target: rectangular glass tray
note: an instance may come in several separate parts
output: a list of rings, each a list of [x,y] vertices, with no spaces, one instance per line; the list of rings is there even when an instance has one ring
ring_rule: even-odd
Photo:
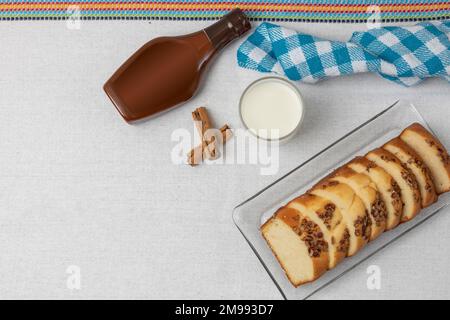
[[[322,289],[362,262],[435,214],[450,204],[450,193],[443,194],[435,204],[421,211],[419,215],[409,222],[400,225],[394,229],[386,232],[370,243],[353,257],[348,257],[334,269],[330,270],[314,282],[295,288],[288,280],[284,272],[260,233],[260,227],[279,208],[295,197],[301,195],[315,183],[332,171],[358,155],[363,155],[375,148],[380,146],[392,138],[399,135],[403,129],[415,122],[419,122],[432,132],[431,128],[427,124],[414,106],[403,101],[399,101],[332,144],[305,162],[236,207],[233,212],[233,218],[236,225],[251,247],[278,288],[285,299],[305,299]],[[438,137],[444,145],[449,145],[449,141],[443,141],[442,137]]]

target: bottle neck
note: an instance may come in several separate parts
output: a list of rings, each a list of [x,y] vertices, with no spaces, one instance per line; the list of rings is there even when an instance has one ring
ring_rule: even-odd
[[[212,46],[217,50],[221,49],[233,40],[239,37],[248,31],[251,27],[250,23],[248,19],[244,13],[239,9],[235,9],[220,19],[220,20],[208,27],[203,30],[211,42]]]

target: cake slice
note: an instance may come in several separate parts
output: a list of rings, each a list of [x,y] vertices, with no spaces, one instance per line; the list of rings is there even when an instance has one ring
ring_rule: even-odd
[[[335,204],[323,198],[309,194],[305,194],[295,199],[288,203],[287,207],[293,208],[301,212],[304,216],[308,218],[319,226],[324,236],[325,241],[328,243],[329,261],[329,269],[333,268],[342,260],[346,257],[349,246],[349,239],[350,235],[345,223],[342,220],[342,214]]]
[[[299,211],[292,208],[282,207],[261,228],[262,234],[282,267],[291,283],[296,287],[300,285],[314,280],[321,276],[328,268],[329,263],[328,252],[328,246],[319,227],[308,218],[302,215]]]
[[[351,188],[344,184],[334,181],[324,180],[312,188],[309,193],[326,199],[335,204],[337,208],[339,208],[342,214],[343,220],[350,233],[348,256],[352,256],[365,246],[369,240],[371,232],[371,222],[364,205],[360,198],[353,192]]]
[[[366,156],[366,158],[374,162],[379,166],[386,170],[395,180],[399,186],[401,191],[401,197],[404,205],[401,220],[403,222],[411,220],[417,215],[421,208],[421,199],[420,192],[417,181],[414,176],[401,162],[395,155],[381,148],[379,148],[369,152]]]
[[[375,184],[383,200],[387,210],[386,230],[390,230],[394,228],[399,224],[403,210],[403,203],[401,199],[401,195],[400,188],[392,176],[388,174],[385,170],[377,165],[373,162],[363,157],[356,157],[347,165],[356,172],[364,174],[370,178]]]
[[[450,158],[448,153],[440,141],[421,125],[418,123],[414,123],[403,131],[400,136],[403,141],[416,151],[423,160],[426,166],[430,169],[436,192],[439,194],[450,191]]]
[[[379,235],[385,231],[386,227],[387,212],[386,207],[375,185],[370,178],[363,174],[357,172],[348,167],[344,166],[332,173],[329,179],[331,181],[337,181],[350,187],[363,202],[371,220],[371,233],[370,240],[376,239]]]
[[[396,156],[414,175],[418,183],[421,195],[422,203],[423,208],[427,207],[437,201],[438,197],[436,193],[434,185],[429,168],[424,163],[422,159],[415,151],[399,138],[398,137],[393,139],[384,145],[383,148]]]

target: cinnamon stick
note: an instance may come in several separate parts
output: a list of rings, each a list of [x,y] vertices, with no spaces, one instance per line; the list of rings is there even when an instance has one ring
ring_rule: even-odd
[[[205,107],[200,107],[195,109],[192,113],[192,117],[195,122],[198,131],[203,141],[204,135],[204,134],[207,130],[211,128],[211,122],[208,114]]]
[[[187,162],[192,166],[198,165],[203,159],[207,157],[208,154],[211,154],[212,150],[210,149],[214,148],[214,152],[216,152],[216,145],[215,140],[214,142],[206,143],[206,145],[201,144],[191,150],[188,154],[188,158]],[[224,144],[231,138],[232,134],[230,127],[227,124],[220,128],[220,131],[222,135],[222,143]]]
[[[201,138],[202,152],[201,154],[202,158],[215,159],[217,156],[215,145],[215,136],[210,137],[206,137],[205,134],[210,128],[212,128],[211,122],[209,116],[205,107],[199,107],[192,112],[192,117],[195,123],[197,129]],[[209,148],[206,147],[211,144]],[[205,150],[207,151],[205,154]]]

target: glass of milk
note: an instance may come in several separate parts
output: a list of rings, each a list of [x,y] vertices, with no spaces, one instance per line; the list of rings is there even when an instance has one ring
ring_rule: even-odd
[[[246,88],[241,97],[239,106],[241,119],[247,129],[259,138],[267,140],[274,140],[285,141],[294,135],[300,126],[304,115],[304,105],[302,97],[298,89],[289,81],[279,77],[264,77],[253,82]]]

